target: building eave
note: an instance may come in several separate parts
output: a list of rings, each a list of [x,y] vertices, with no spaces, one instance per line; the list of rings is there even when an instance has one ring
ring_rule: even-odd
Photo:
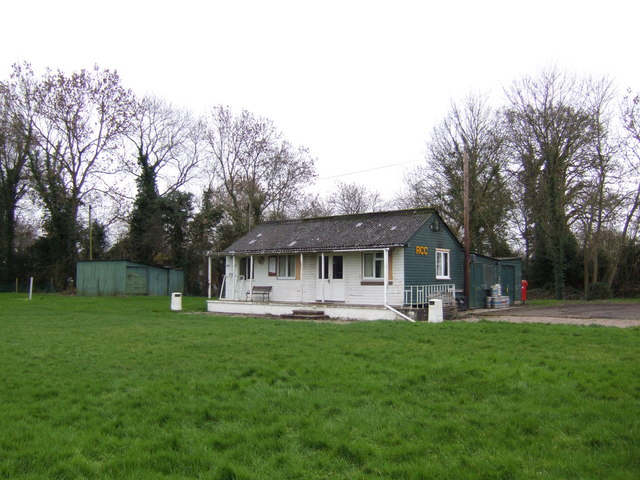
[[[408,244],[393,243],[395,244],[381,244],[357,246],[329,246],[321,248],[306,248],[274,249],[245,250],[214,252],[209,255],[213,256],[235,256],[268,255],[278,255],[304,253],[340,253],[357,252],[377,250],[381,250],[388,248],[406,247]]]

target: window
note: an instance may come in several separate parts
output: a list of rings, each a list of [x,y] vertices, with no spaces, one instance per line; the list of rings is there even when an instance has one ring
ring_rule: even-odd
[[[448,250],[436,249],[436,279],[450,279],[450,251]]]
[[[277,257],[275,256],[269,256],[268,259],[268,276],[276,276],[277,274]]]
[[[363,278],[368,279],[382,279],[384,275],[384,252],[373,252],[371,253],[363,253]]]
[[[332,259],[332,278],[335,279],[343,279],[343,257],[341,256],[333,256]]]
[[[255,278],[250,274],[254,273],[255,275],[255,268],[253,272],[252,273],[251,266],[251,258],[249,257],[242,257],[241,259],[240,257],[239,271],[239,275],[244,275],[245,279],[251,279]]]
[[[331,257],[331,272],[329,270],[329,265],[330,257],[331,256],[327,255],[323,257],[318,257],[318,279],[330,279],[329,274],[331,273],[331,279],[343,279],[343,256],[336,255]],[[324,278],[323,273],[322,258],[324,258]]]
[[[278,278],[296,279],[296,255],[285,255],[278,257]]]

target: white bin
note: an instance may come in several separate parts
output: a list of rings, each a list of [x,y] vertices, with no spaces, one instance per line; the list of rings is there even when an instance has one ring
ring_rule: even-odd
[[[428,323],[439,323],[443,322],[443,308],[441,299],[435,299],[429,300],[428,313]]]
[[[182,294],[179,292],[173,292],[171,295],[171,310],[176,311],[181,311],[182,309]]]

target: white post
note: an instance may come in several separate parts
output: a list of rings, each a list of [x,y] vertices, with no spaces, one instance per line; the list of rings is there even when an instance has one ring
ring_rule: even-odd
[[[33,277],[30,277],[29,297],[29,300],[32,300],[33,284]]]
[[[300,288],[301,294],[301,301],[303,304],[304,300],[304,269],[303,271],[304,264],[303,253],[300,253],[300,270],[301,290]]]
[[[211,299],[212,293],[212,263],[210,255],[208,258],[208,299]]]
[[[232,300],[236,300],[237,287],[236,266],[236,259],[235,255],[233,256],[232,257],[232,277],[233,281]]]
[[[249,273],[249,283],[250,301],[254,302],[253,301],[252,289],[253,285],[254,269],[254,256],[252,255],[250,256]]]
[[[384,259],[383,266],[384,270],[383,274],[384,282],[384,305],[388,305],[388,280],[389,282],[388,273],[389,251],[389,250],[390,249],[386,248],[383,250],[384,254]]]
[[[324,253],[321,253],[321,302],[325,301],[324,291],[325,283],[325,270]]]

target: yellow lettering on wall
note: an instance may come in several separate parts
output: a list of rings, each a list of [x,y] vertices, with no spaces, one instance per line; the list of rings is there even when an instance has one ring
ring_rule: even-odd
[[[424,246],[417,246],[416,245],[415,250],[416,255],[428,255],[428,247]]]

